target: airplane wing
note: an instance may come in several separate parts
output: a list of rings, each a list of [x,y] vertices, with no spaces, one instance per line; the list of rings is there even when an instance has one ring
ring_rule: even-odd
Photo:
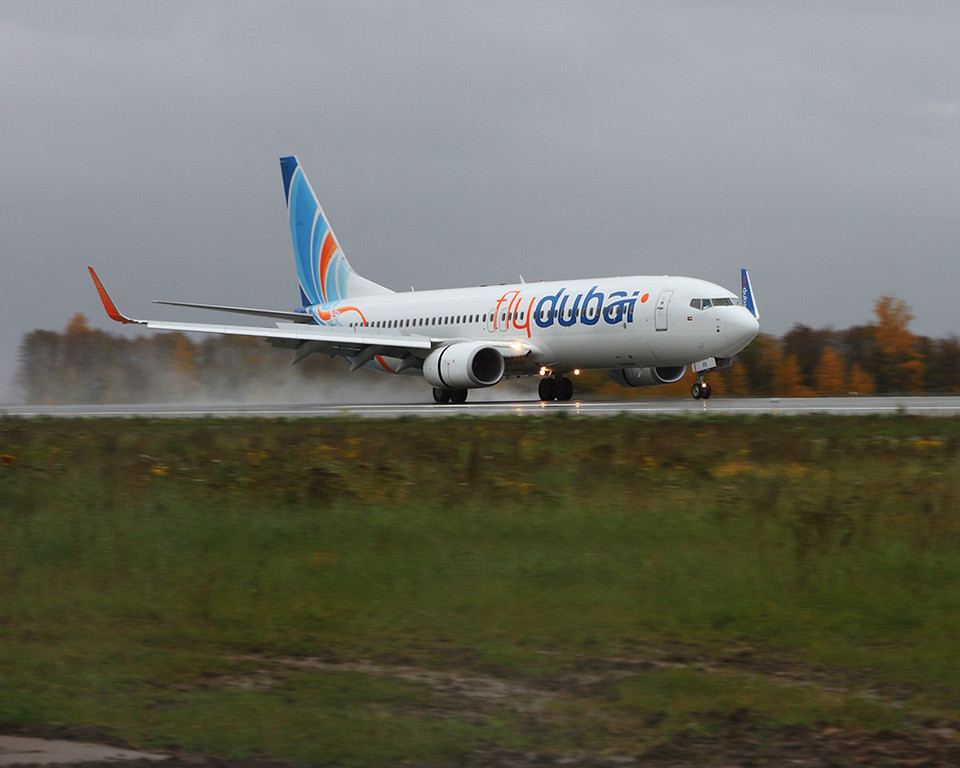
[[[401,367],[413,367],[434,349],[446,345],[455,340],[417,335],[388,335],[369,328],[333,328],[316,325],[306,325],[301,321],[298,313],[268,310],[254,310],[272,317],[288,317],[295,314],[294,322],[277,322],[275,327],[248,326],[136,319],[121,313],[103,285],[93,268],[87,266],[106,312],[111,319],[124,324],[140,324],[152,329],[182,332],[212,333],[262,338],[273,346],[295,349],[294,363],[315,352],[352,358],[351,372],[380,356],[399,358],[407,364]],[[522,357],[531,353],[531,348],[518,348],[516,344],[497,342],[489,345],[497,348],[505,358]],[[225,308],[206,304],[203,308]],[[244,308],[232,308],[242,312]]]

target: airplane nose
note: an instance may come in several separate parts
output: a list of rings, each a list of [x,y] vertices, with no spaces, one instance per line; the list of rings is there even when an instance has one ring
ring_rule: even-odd
[[[735,353],[743,349],[756,337],[759,331],[759,322],[747,308],[740,306],[733,309],[737,310],[728,314],[725,324],[725,335],[731,347],[735,347]]]

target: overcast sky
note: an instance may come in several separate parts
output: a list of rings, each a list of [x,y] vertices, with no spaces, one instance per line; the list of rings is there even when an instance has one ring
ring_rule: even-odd
[[[299,300],[277,157],[298,155],[355,270],[396,290],[544,279],[664,273],[702,277],[737,291],[740,266],[749,266],[766,333],[782,334],[795,324],[840,328],[870,321],[874,299],[891,292],[913,307],[915,332],[936,336],[960,334],[960,6],[955,2],[531,2],[435,3],[53,2],[0,2],[0,402],[9,399],[21,336],[36,327],[60,331],[78,310],[98,328],[120,331],[103,313],[85,266],[94,265],[124,312],[173,320],[226,318],[149,304],[161,298],[291,309]]]

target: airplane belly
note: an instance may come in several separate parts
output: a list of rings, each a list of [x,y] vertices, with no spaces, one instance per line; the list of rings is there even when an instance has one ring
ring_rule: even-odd
[[[643,337],[617,325],[603,333],[576,331],[572,329],[566,329],[546,339],[536,339],[541,351],[542,365],[563,370],[582,369],[607,369],[619,367],[659,364]]]

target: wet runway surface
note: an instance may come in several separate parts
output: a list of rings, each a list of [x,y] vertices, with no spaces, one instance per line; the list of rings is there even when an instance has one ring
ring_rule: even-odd
[[[622,414],[639,415],[747,415],[770,414],[790,416],[816,414],[853,415],[884,414],[906,414],[926,416],[960,416],[960,397],[930,397],[762,398],[714,398],[708,401],[696,401],[691,398],[654,398],[633,401],[580,399],[562,403],[518,400],[470,402],[462,405],[440,405],[425,402],[368,404],[348,403],[301,404],[208,404],[102,405],[80,406],[0,406],[0,415],[27,417],[113,417],[124,418],[147,417],[191,418],[216,417],[295,418],[381,418],[469,416],[476,417],[505,416],[613,416]]]

